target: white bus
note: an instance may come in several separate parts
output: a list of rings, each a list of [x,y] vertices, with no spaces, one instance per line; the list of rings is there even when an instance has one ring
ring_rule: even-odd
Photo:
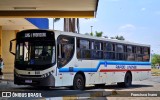
[[[14,83],[18,85],[46,86],[51,87],[67,86],[71,86],[75,89],[79,89],[80,90],[84,89],[86,85],[93,85],[98,86],[116,83],[121,86],[130,87],[133,81],[142,80],[149,78],[151,74],[150,51],[150,46],[148,45],[141,44],[124,41],[101,38],[85,35],[67,32],[46,30],[25,30],[17,33],[16,39],[10,41],[10,52],[15,55],[14,76]],[[16,51],[14,54],[12,51],[12,42],[16,40]]]

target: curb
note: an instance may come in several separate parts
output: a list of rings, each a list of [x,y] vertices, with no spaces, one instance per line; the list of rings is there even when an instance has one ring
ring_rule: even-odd
[[[0,81],[8,81],[13,82],[15,80],[8,79],[4,79],[4,76],[1,77],[0,75]]]
[[[90,93],[86,93],[74,95],[70,95],[61,97],[48,97],[43,99],[48,100],[72,100],[83,99],[81,100],[85,99],[83,100],[90,99],[95,99],[95,100],[99,98],[106,98],[107,96],[116,95],[117,94],[116,90],[113,90],[109,91],[97,91]]]
[[[2,74],[4,75],[0,75],[0,81],[15,81],[12,79],[8,79],[4,76],[7,74]]]

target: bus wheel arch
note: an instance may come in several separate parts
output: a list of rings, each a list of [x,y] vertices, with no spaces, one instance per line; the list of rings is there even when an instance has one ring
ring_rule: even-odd
[[[80,71],[76,73],[73,80],[73,89],[78,90],[83,90],[85,87],[86,80],[85,75],[82,71]],[[81,84],[81,86],[78,86],[78,84]]]
[[[132,84],[132,74],[130,70],[128,70],[125,75],[124,80],[124,86],[126,87],[130,87]]]
[[[131,87],[132,83],[132,78],[133,80],[132,75],[132,74],[130,70],[128,70],[125,75],[124,80],[124,82],[117,83],[118,86],[123,87]]]

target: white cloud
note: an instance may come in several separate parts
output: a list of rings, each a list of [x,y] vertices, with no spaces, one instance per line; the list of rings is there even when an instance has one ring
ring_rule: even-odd
[[[145,8],[141,8],[141,11],[145,11],[147,9]]]
[[[124,25],[119,27],[119,30],[127,31],[130,30],[135,30],[136,28],[134,25],[130,24],[126,24]]]

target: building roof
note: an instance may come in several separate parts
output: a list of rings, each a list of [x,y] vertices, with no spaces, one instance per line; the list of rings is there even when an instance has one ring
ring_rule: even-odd
[[[36,29],[38,28],[34,25],[30,23],[30,22],[23,18],[0,18],[0,26],[2,26],[2,30],[19,30],[30,29],[34,29],[32,28]]]
[[[44,29],[48,29],[49,27],[49,22],[47,18],[25,18],[27,19],[21,18],[0,18],[0,26],[2,26],[2,30],[17,30],[32,29],[39,29],[37,28]]]
[[[95,17],[97,11],[98,5],[99,0],[0,0],[0,17],[19,17],[23,18],[35,17],[48,17],[61,18],[90,18]]]

